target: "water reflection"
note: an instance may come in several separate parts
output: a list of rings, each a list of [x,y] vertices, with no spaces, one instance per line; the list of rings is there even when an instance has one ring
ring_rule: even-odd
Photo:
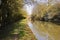
[[[44,33],[42,33],[46,36],[42,36],[40,32],[39,33],[39,29],[38,29],[30,22],[28,22],[28,24],[34,35],[36,36],[37,40],[49,40],[47,39],[48,35]]]
[[[59,36],[60,38],[60,25],[57,25],[53,23],[49,22],[36,21],[32,22],[29,21],[28,24],[30,27],[30,28],[38,40],[60,40]]]

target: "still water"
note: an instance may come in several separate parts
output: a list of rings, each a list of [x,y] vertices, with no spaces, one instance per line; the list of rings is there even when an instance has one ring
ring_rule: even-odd
[[[60,40],[60,25],[55,24],[50,22],[46,22],[38,21],[33,21],[35,22],[28,21],[28,24],[33,33],[37,39],[38,40]]]

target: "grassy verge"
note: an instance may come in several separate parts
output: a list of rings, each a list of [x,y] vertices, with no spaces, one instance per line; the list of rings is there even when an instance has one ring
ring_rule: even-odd
[[[28,20],[24,19],[19,21],[15,23],[14,23],[12,27],[14,26],[14,29],[10,31],[9,35],[4,39],[2,40],[36,40],[36,39],[32,32],[29,28],[26,21]],[[11,27],[10,29],[12,29]],[[6,35],[7,35],[7,34],[6,33]]]

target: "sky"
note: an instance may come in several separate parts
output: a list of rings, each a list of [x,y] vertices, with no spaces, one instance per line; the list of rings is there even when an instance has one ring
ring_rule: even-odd
[[[30,15],[32,14],[33,7],[34,8],[36,3],[32,3],[31,0],[25,0],[26,5],[25,3],[24,8],[29,16]],[[48,5],[48,0],[35,0],[38,4],[43,3],[47,3]],[[57,1],[60,2],[60,0],[56,0],[54,1],[52,0],[52,4],[53,4]]]
[[[27,5],[27,3],[24,7],[24,8],[29,16],[30,15],[31,15],[33,7],[35,6],[33,5]]]
[[[34,9],[35,4],[34,4],[30,2],[32,4],[29,4],[29,1],[25,0],[25,3],[28,3],[24,5],[24,8],[29,16],[30,15],[32,14],[33,7]],[[43,3],[47,3],[47,0],[34,0],[38,3],[42,2]]]

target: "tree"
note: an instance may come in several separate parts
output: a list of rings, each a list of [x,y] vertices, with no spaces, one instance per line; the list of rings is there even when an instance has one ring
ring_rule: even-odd
[[[19,8],[20,10],[22,8],[23,4],[23,1],[19,0],[0,0],[2,1],[1,5],[1,9],[0,13],[1,11],[0,15],[1,14],[0,18],[1,20],[0,24],[1,26],[0,27],[3,27],[8,25],[16,21],[18,21],[18,20],[23,18],[21,11],[21,10],[19,12]]]
[[[34,18],[35,19],[39,19],[45,15],[47,10],[45,9],[47,9],[47,5],[43,4],[40,4],[36,5],[33,9],[32,16],[31,14],[32,20]]]
[[[43,20],[49,20],[55,17],[54,16],[59,15],[60,12],[59,11],[60,11],[59,9],[60,9],[60,6],[57,6],[60,5],[60,3],[57,2],[57,3],[53,4],[53,5],[51,4],[52,0],[48,1],[49,3],[48,3],[48,6],[45,5],[44,4],[37,5],[33,8],[33,12],[32,12],[31,18],[32,18],[32,21],[33,19],[38,19],[38,20],[41,20],[41,18],[43,18]],[[54,1],[54,0],[53,1]]]

